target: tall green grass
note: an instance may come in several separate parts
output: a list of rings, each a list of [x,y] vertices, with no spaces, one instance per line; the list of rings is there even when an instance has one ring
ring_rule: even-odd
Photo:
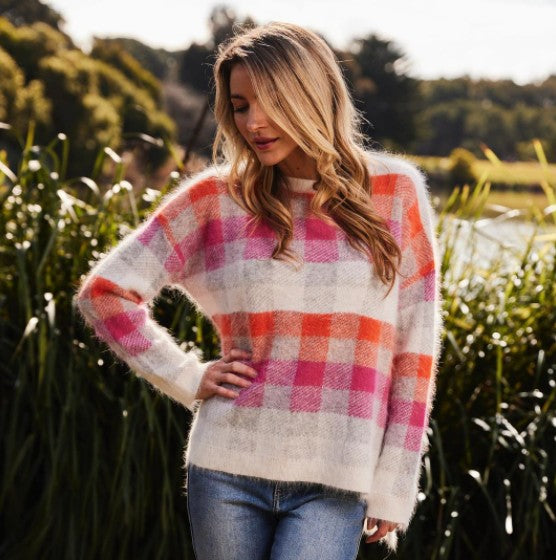
[[[442,274],[444,281],[446,332],[429,435],[430,447],[426,456],[419,507],[409,533],[401,543],[398,558],[457,559],[546,559],[556,553],[556,416],[556,267],[556,235],[548,232],[556,221],[556,193],[553,183],[542,181],[548,203],[543,213],[531,207],[527,216],[534,228],[520,250],[504,239],[496,243],[487,267],[479,264],[478,247],[483,240],[485,223],[512,220],[518,212],[500,209],[496,218],[483,219],[490,185],[485,174],[473,188],[456,188],[439,215],[438,229],[442,240]],[[456,266],[463,244],[469,253],[463,266]],[[470,233],[462,228],[462,218],[471,223]]]
[[[66,178],[68,139],[61,135],[48,146],[34,146],[31,129],[17,164],[9,167],[4,156],[0,156],[0,356],[1,389],[0,424],[2,439],[0,458],[0,557],[8,559],[193,558],[183,486],[183,451],[191,414],[149,388],[91,336],[71,302],[78,279],[89,270],[90,259],[118,242],[120,233],[136,226],[162,193],[148,189],[139,194],[123,179],[125,171],[117,155],[108,150],[101,152],[89,177]],[[458,239],[463,235],[459,220],[464,218],[476,225],[465,240],[472,255],[481,238],[481,217],[490,184],[484,178],[473,188],[456,189],[438,217],[442,240],[446,330],[418,510],[407,535],[401,539],[397,558],[425,559],[548,558],[556,551],[555,494],[556,370],[555,239],[532,238],[510,266],[509,250],[501,245],[487,270],[472,263],[458,267]],[[207,321],[184,299],[165,289],[152,312],[186,347],[197,346],[208,360],[216,355],[217,340]],[[555,223],[554,185],[546,182],[547,210],[530,216],[534,224]],[[383,558],[387,552],[380,545],[362,545],[358,558]],[[103,184],[103,168],[111,157],[113,175]],[[172,178],[162,192],[173,186],[178,178]]]
[[[4,159],[0,166],[0,268],[0,368],[2,384],[0,414],[2,441],[0,465],[0,557],[12,559],[59,558],[173,558],[192,558],[185,501],[180,492],[182,481],[182,450],[191,414],[151,390],[93,340],[71,302],[79,277],[89,269],[91,258],[117,242],[120,232],[138,224],[145,210],[157,202],[160,192],[148,190],[140,196],[122,179],[124,171],[120,158],[109,150],[100,153],[91,177],[65,177],[68,138],[61,136],[47,146],[34,146],[31,133],[23,147],[17,168],[10,170]],[[201,345],[209,352],[215,342],[202,317],[196,316],[186,300],[177,300],[170,291],[162,291],[154,315],[180,339]],[[110,157],[114,171],[109,185],[101,186],[102,170]],[[162,191],[172,187],[173,179]]]

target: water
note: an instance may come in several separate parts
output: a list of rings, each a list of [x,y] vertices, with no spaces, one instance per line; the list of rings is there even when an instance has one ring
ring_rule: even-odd
[[[440,237],[441,248],[446,247],[448,236],[457,235],[454,247],[454,252],[456,256],[454,265],[462,266],[472,260],[475,266],[486,269],[493,266],[495,262],[501,264],[502,269],[512,270],[519,266],[532,235],[536,235],[532,247],[531,258],[537,258],[539,252],[547,250],[554,255],[556,247],[556,226],[538,226],[535,232],[535,224],[529,221],[514,219],[507,219],[503,222],[490,219],[471,221],[459,219],[452,216],[446,216],[443,231]],[[552,234],[553,238],[549,240],[542,240],[541,235]]]

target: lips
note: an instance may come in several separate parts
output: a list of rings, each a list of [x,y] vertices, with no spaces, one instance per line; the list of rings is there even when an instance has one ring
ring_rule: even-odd
[[[265,149],[273,145],[277,138],[272,139],[270,138],[262,138],[255,140],[255,142],[256,146],[260,149]]]

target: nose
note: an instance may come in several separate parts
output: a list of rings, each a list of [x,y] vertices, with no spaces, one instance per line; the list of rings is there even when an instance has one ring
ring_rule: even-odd
[[[247,129],[251,132],[256,130],[260,128],[266,124],[266,115],[263,110],[259,108],[257,104],[253,104],[250,108],[246,125]]]

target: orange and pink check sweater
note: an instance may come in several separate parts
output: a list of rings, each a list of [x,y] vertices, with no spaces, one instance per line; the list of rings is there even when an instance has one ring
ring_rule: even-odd
[[[422,454],[427,446],[426,431],[433,398],[442,327],[438,252],[429,193],[422,171],[398,156],[374,152],[369,162],[374,210],[387,219],[388,227],[403,251],[402,274],[386,299],[387,287],[375,277],[371,259],[350,246],[342,229],[315,217],[309,210],[314,181],[289,178],[295,239],[290,247],[305,259],[301,267],[270,258],[276,241],[271,230],[263,225],[254,228],[249,216],[229,197],[218,169],[210,167],[178,185],[138,228],[125,237],[93,266],[75,295],[78,309],[99,338],[138,375],[194,413],[184,460],[206,468],[275,480],[306,481],[361,493],[367,501],[367,516],[398,522],[406,529],[416,506]],[[223,383],[240,394],[237,398],[215,396],[200,402],[194,398],[208,362],[202,362],[195,351],[184,351],[166,329],[152,319],[150,304],[165,285],[180,289],[213,324],[220,338],[222,356],[234,346],[252,351],[252,358],[245,361],[259,372],[249,388]]]

